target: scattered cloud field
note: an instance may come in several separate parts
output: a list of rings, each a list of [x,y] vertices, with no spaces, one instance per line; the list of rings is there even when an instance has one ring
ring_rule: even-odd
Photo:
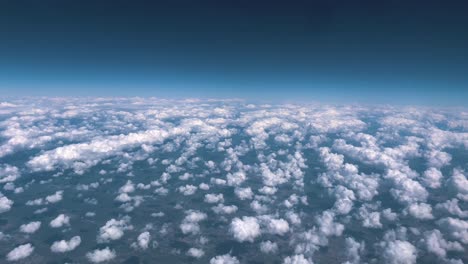
[[[212,264],[263,263],[305,264],[312,263],[384,263],[399,264],[422,263],[468,264],[468,110],[461,108],[447,108],[341,105],[254,104],[239,100],[166,100],[150,98],[27,98],[0,102],[0,263],[208,263]]]

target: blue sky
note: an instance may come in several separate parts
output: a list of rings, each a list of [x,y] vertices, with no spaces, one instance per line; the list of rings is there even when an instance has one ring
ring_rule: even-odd
[[[196,4],[185,1],[174,3],[146,3],[142,1],[82,1],[78,3],[55,1],[17,3],[17,1],[1,3],[0,11],[0,90],[4,96],[42,95],[49,96],[151,96],[174,97],[237,97],[256,100],[309,101],[457,105],[464,105],[468,98],[468,38],[466,32],[468,5],[461,2],[445,3],[408,1],[341,3],[330,1],[294,1],[290,3],[254,1],[219,2],[206,0]]]

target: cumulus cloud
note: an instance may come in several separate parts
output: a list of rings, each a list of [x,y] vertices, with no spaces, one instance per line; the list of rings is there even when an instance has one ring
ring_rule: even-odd
[[[147,231],[140,234],[137,239],[138,245],[141,249],[146,249],[148,248],[151,237],[149,232]]]
[[[59,228],[66,225],[69,225],[70,217],[64,214],[60,214],[50,222],[50,226],[54,228]]]
[[[199,211],[195,211],[191,210],[186,212],[186,216],[185,217],[180,225],[180,228],[183,234],[197,234],[200,232],[200,228],[199,223],[207,218],[206,214]]]
[[[81,239],[80,236],[75,236],[68,240],[62,240],[54,242],[51,247],[51,251],[57,253],[62,253],[71,251],[78,247],[81,243]]]
[[[6,257],[8,261],[15,261],[20,260],[26,258],[32,254],[34,250],[34,248],[29,242],[28,244],[24,244],[17,247],[12,250],[8,253]]]
[[[224,199],[223,194],[206,194],[204,200],[207,203],[219,203],[224,201]]]
[[[242,219],[238,218],[237,217],[233,219],[230,225],[230,231],[236,240],[240,242],[248,241],[249,242],[253,242],[256,237],[257,237],[261,234],[260,227],[258,220],[254,217],[243,216]]]
[[[417,255],[417,249],[410,243],[406,241],[396,240],[394,241],[388,241],[385,243],[384,250],[382,256],[386,263],[393,264],[407,264],[416,263]]]
[[[3,213],[9,211],[14,203],[13,201],[9,199],[0,192],[0,213]]]
[[[433,219],[434,217],[432,214],[432,208],[429,204],[423,203],[414,203],[416,204],[412,204],[406,209],[408,214],[418,219],[426,220],[429,219]]]
[[[100,247],[100,243],[113,243],[118,239],[119,249],[138,253],[151,247],[173,245],[167,261],[183,257],[210,259],[212,263],[238,263],[245,260],[260,262],[266,257],[289,263],[310,263],[315,259],[325,261],[332,259],[349,264],[373,262],[392,263],[414,263],[432,258],[441,263],[463,263],[467,243],[467,221],[468,181],[463,161],[468,143],[468,112],[464,109],[350,105],[292,104],[252,104],[236,100],[168,100],[156,98],[36,98],[0,102],[2,117],[0,124],[0,185],[0,212],[7,218],[28,220],[16,225],[17,231],[0,233],[0,240],[5,243],[21,241],[41,228],[41,223],[49,223],[52,228],[70,226],[71,217],[85,221],[90,230],[97,230],[96,241],[88,241],[83,237],[71,236],[44,246],[46,242],[35,239],[34,246],[63,252],[77,248],[78,237],[92,249],[86,256],[90,262],[116,260],[116,251]],[[211,248],[228,239],[240,242],[259,242],[252,247],[258,254],[238,252],[213,257]],[[56,213],[59,206],[74,206],[71,215]],[[178,246],[177,235],[183,234],[183,241],[191,247]],[[42,254],[43,261],[53,261],[54,254]],[[343,248],[341,252],[320,249],[338,246]],[[73,228],[66,228],[59,233],[68,234]],[[141,261],[146,261],[148,256],[141,254]],[[112,215],[103,222],[104,215]],[[348,237],[359,232],[359,237]]]
[[[97,249],[93,251],[87,253],[86,256],[90,262],[95,263],[99,263],[112,260],[113,259],[117,256],[116,255],[115,251],[110,249],[107,247],[103,249]]]
[[[239,260],[235,257],[230,255],[231,254],[227,254],[225,255],[221,255],[214,257],[210,260],[210,264],[240,264]]]
[[[35,221],[27,224],[24,224],[20,226],[20,230],[21,232],[30,234],[34,233],[40,228],[41,224],[41,222],[39,221]]]
[[[278,251],[278,247],[277,243],[269,241],[264,241],[260,243],[260,248],[261,252],[266,253],[276,253]]]
[[[130,218],[126,217],[119,220],[117,220],[113,218],[106,222],[106,224],[99,229],[99,233],[97,237],[97,241],[100,243],[105,243],[113,240],[117,240],[121,238],[124,234],[124,231],[133,229],[133,226],[129,224]]]
[[[191,248],[187,251],[187,255],[194,258],[201,258],[205,254],[203,250],[196,248]]]
[[[286,257],[283,262],[283,264],[313,264],[313,262],[305,258],[304,255],[300,254],[299,255],[295,255]]]

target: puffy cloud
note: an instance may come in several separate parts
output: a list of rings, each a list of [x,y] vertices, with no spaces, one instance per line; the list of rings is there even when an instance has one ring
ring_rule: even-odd
[[[0,184],[3,183],[12,182],[16,180],[16,179],[20,177],[20,173],[18,168],[7,164],[3,166],[0,166]]]
[[[68,240],[69,241],[63,240],[57,241],[53,243],[51,247],[51,251],[57,253],[62,253],[74,250],[76,248],[81,244],[81,240],[80,236],[75,236]]]
[[[269,254],[270,253],[276,253],[278,251],[278,247],[277,243],[269,241],[264,241],[260,243],[260,248],[261,252]]]
[[[259,236],[261,234],[260,227],[258,220],[254,217],[243,216],[242,219],[238,218],[234,218],[231,223],[230,226],[230,231],[236,240],[240,242],[248,241],[249,242],[253,242],[255,238]]]
[[[137,239],[138,245],[139,247],[143,249],[147,249],[148,248],[151,237],[149,232],[147,231],[140,234]]]
[[[115,258],[116,256],[116,254],[114,250],[109,249],[109,247],[107,247],[103,249],[97,249],[93,251],[87,253],[86,256],[90,262],[95,263],[99,263],[111,260]]]
[[[410,243],[406,241],[396,240],[394,241],[387,241],[385,244],[382,256],[386,263],[393,264],[407,264],[416,263],[417,255],[417,251],[415,247]]]
[[[200,228],[199,223],[207,218],[206,214],[199,211],[198,211],[191,210],[186,212],[186,215],[182,222],[180,226],[180,228],[183,234],[197,234],[200,232]]]
[[[346,248],[347,264],[357,264],[361,263],[361,254],[364,250],[365,246],[364,243],[360,243],[348,236],[345,240]]]
[[[462,200],[464,201],[468,201],[468,180],[467,178],[461,170],[457,169],[455,169],[451,178],[451,181],[453,185],[458,192],[457,197]]]
[[[432,230],[434,231],[428,232],[425,235],[424,242],[427,250],[441,258],[445,258],[447,253],[447,251],[463,251],[464,249],[463,247],[460,243],[456,242],[451,242],[444,239],[443,236],[439,230]]]
[[[219,204],[216,206],[212,207],[212,210],[217,214],[232,214],[238,211],[238,207],[234,205],[229,205]]]
[[[283,264],[313,264],[313,262],[305,258],[304,255],[300,254],[299,255],[295,255],[286,257],[283,262]]]
[[[466,221],[450,217],[449,217],[441,219],[436,222],[440,226],[444,229],[448,231],[449,235],[455,239],[456,239],[464,244],[468,244],[468,221]]]
[[[9,211],[14,203],[13,201],[9,199],[0,192],[0,213],[3,213]]]
[[[327,236],[341,236],[341,235],[344,230],[344,225],[341,224],[334,221],[334,217],[335,217],[334,213],[333,213],[329,211],[324,211],[321,215],[317,217],[316,222],[318,223],[320,232]]]
[[[288,222],[283,219],[269,219],[267,222],[266,227],[268,232],[273,234],[282,235],[287,234],[285,233],[289,232],[289,226]]]
[[[432,214],[432,208],[429,204],[423,203],[414,203],[416,204],[412,204],[406,208],[406,212],[410,215],[418,219],[426,220],[429,219],[433,219],[434,217]]]
[[[203,250],[196,248],[191,248],[187,251],[187,255],[191,257],[197,258],[201,258],[205,254]]]
[[[444,210],[448,212],[453,215],[457,216],[461,218],[467,218],[468,216],[468,211],[462,210],[458,204],[459,200],[455,198],[451,200],[447,200],[446,202],[437,204],[435,209]]]
[[[48,203],[56,203],[62,200],[63,198],[63,191],[57,191],[55,194],[47,196],[45,199]]]
[[[183,194],[187,196],[192,195],[195,193],[198,188],[196,186],[192,185],[184,185],[186,186],[182,186],[178,188],[179,192],[181,192]]]
[[[430,168],[424,172],[423,183],[424,181],[425,185],[431,188],[437,188],[441,187],[441,180],[443,177],[443,176],[440,170],[432,167],[433,168]]]
[[[216,203],[223,202],[224,200],[223,194],[206,194],[204,200],[207,203]]]
[[[235,193],[238,198],[242,200],[248,199],[252,199],[253,195],[253,193],[250,187],[245,187],[247,188],[237,188],[235,189]]]
[[[54,228],[59,228],[65,225],[69,225],[70,217],[64,214],[60,214],[54,219],[50,222],[50,226]]]
[[[113,219],[111,219],[105,223],[106,224],[99,229],[99,233],[97,237],[97,241],[100,243],[105,243],[113,240],[117,240],[121,238],[124,234],[124,231],[133,229],[133,226],[129,224],[130,219],[129,217],[125,217],[119,220]]]
[[[235,257],[230,255],[231,254],[224,254],[226,255],[221,255],[214,257],[210,260],[210,264],[240,264],[239,260]]]
[[[8,261],[15,261],[20,260],[26,258],[32,254],[34,250],[34,248],[29,242],[28,244],[24,244],[17,247],[12,250],[8,253],[6,257]]]
[[[24,233],[28,233],[30,234],[34,233],[40,228],[41,224],[41,222],[39,221],[35,221],[27,224],[24,224],[20,226],[20,231]]]

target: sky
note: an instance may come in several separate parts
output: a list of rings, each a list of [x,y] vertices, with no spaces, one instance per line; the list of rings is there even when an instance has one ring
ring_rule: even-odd
[[[446,105],[464,106],[468,100],[468,4],[464,1],[250,1],[244,0],[228,1],[137,1],[105,0],[95,1],[47,0],[39,1],[8,0],[0,2],[0,91],[3,96],[151,96],[175,98],[197,97],[242,98],[257,100],[308,101]]]

